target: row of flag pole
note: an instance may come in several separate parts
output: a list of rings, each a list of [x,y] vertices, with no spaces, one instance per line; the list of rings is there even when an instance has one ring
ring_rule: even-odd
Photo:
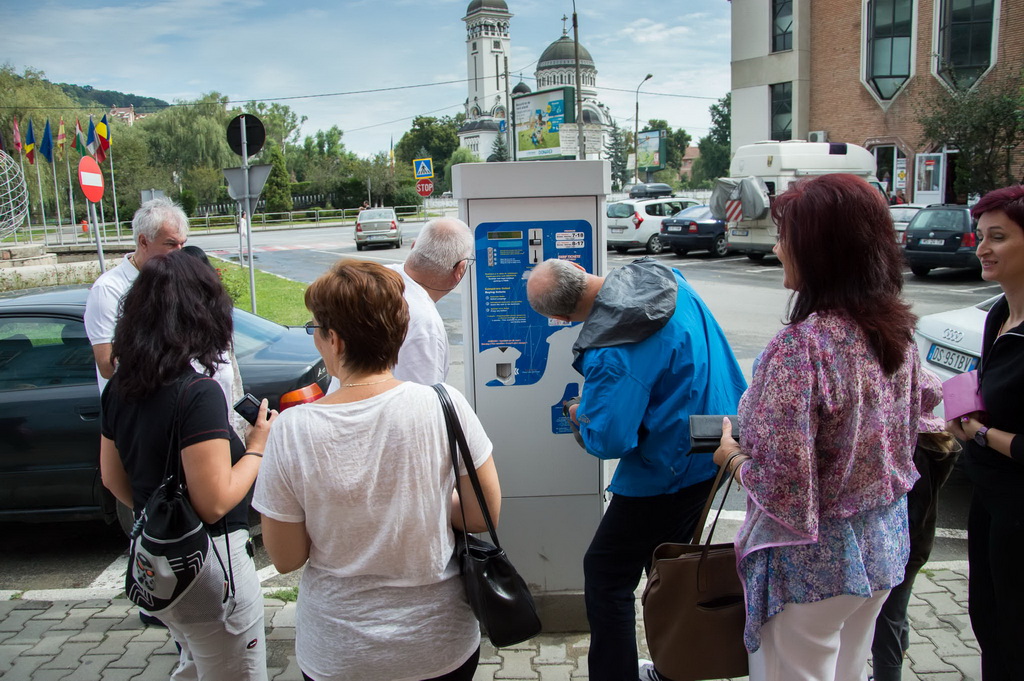
[[[70,154],[64,154],[66,144],[73,147],[81,156],[92,155],[99,164],[110,158],[115,224],[119,224],[110,129],[105,114],[97,125],[90,114],[88,133],[83,131],[79,120],[75,119],[74,145],[69,145],[65,131],[65,122],[61,117],[55,141],[52,134],[50,120],[46,120],[44,131],[37,143],[32,119],[29,119],[26,134],[23,142],[17,117],[13,119],[14,150],[18,152],[19,162],[24,176],[24,160],[28,160],[29,165],[34,165],[37,152],[50,163],[53,175],[57,223],[58,241],[63,245],[63,234],[60,229],[62,221],[55,159],[64,156],[66,164],[70,213],[69,222],[73,224],[75,212],[74,195],[70,165]],[[37,172],[40,211],[43,222],[44,240],[46,239],[46,218],[42,192],[41,172]],[[4,149],[3,138],[0,134],[0,149]],[[31,219],[28,225],[31,230]]]

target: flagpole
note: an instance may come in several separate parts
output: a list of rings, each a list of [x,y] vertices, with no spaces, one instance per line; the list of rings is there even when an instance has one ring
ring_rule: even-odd
[[[116,191],[116,184],[114,174],[114,163],[112,153],[112,144],[106,149],[110,163],[111,185],[115,222],[115,231],[119,239],[121,234],[118,213]],[[107,128],[108,141],[110,140],[111,130],[109,125]]]
[[[63,246],[63,240],[62,219],[60,209],[60,202],[55,165],[55,164],[52,160],[50,163],[52,171],[55,194],[55,208],[57,215],[57,221],[58,243]],[[55,153],[55,150],[51,150],[51,154]]]
[[[32,241],[32,225],[30,217],[30,201],[27,206],[28,210],[26,212],[26,222],[28,229],[29,241]],[[22,177],[26,179],[26,192],[27,190],[27,177],[25,173],[23,154],[19,148],[19,160],[22,173]],[[15,237],[17,241],[17,232],[15,232]]]
[[[47,230],[45,210],[43,199],[43,195],[41,181],[41,174],[38,170],[38,164],[31,164],[36,166],[37,183],[39,191],[39,196],[43,233],[44,244],[48,244],[47,237],[48,237]]]
[[[74,231],[75,220],[75,209],[73,195],[74,195],[70,170],[70,149],[68,149],[67,154],[65,158],[66,162],[68,182],[68,193],[70,208],[69,224],[71,224]],[[73,231],[72,232],[75,236],[75,240],[77,243],[77,234]]]

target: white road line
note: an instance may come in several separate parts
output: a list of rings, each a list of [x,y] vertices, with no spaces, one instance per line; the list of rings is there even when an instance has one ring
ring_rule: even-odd
[[[257,574],[259,580],[261,584],[266,581],[280,575],[280,574],[273,565],[269,565],[264,568],[258,571]]]
[[[760,274],[781,272],[781,270],[772,268],[773,269],[765,268],[760,268],[756,269],[748,269],[743,272],[749,273]]]
[[[95,589],[123,588],[128,565],[128,554],[127,549],[123,554],[116,559],[96,577],[88,588]]]

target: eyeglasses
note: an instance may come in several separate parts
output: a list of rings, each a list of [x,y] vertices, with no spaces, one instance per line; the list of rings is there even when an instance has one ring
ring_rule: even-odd
[[[458,266],[458,264],[464,261],[467,262],[467,267],[471,266],[472,264],[476,262],[476,258],[469,257],[458,260],[453,268]]]
[[[314,335],[316,329],[324,328],[320,325],[315,324],[313,320],[312,320],[302,325],[308,335]]]

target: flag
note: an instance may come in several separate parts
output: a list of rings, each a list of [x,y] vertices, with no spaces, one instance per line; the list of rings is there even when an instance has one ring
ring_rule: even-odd
[[[39,150],[40,153],[48,162],[53,163],[53,142],[51,129],[49,120],[47,119],[43,133],[40,141]]]
[[[86,146],[89,153],[95,155],[97,149],[100,148],[98,140],[96,136],[95,127],[91,114],[90,119],[86,142]]]
[[[101,121],[96,127],[97,147],[94,154],[95,158],[98,163],[102,163],[107,156],[106,152],[110,145],[109,140],[109,132],[107,124],[107,118],[105,114]]]
[[[16,117],[13,122],[14,144],[14,149],[20,153],[22,149],[22,144],[20,132],[17,119]]]
[[[65,124],[62,117],[61,117],[56,138],[56,143],[59,157],[63,157],[66,141]]]
[[[88,154],[85,135],[81,127],[80,122],[76,117],[75,136],[75,149],[82,157]]]
[[[35,141],[32,121],[30,118],[24,146],[24,152],[30,165],[34,164]]]

